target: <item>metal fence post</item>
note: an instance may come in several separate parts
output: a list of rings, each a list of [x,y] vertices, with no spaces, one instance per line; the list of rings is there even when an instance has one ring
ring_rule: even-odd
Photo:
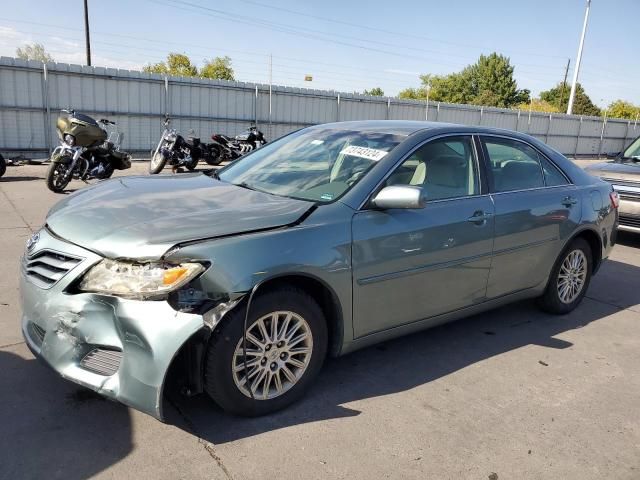
[[[482,125],[483,116],[484,108],[485,107],[481,106],[480,111],[479,121],[479,125]]]
[[[438,102],[436,114],[436,118],[435,121],[437,122],[439,117],[440,109],[440,102]]]
[[[429,107],[429,100],[427,99],[425,111],[425,121],[428,121]]]
[[[388,97],[387,102],[387,106],[386,119],[390,119],[390,115],[391,99],[392,98]]]
[[[519,127],[521,115],[521,111],[522,110],[518,109],[516,121],[516,126],[515,130],[518,131],[519,131]]]
[[[165,116],[168,116],[170,112],[169,103],[170,100],[169,95],[169,83],[168,78],[166,75],[164,78],[165,99]]]
[[[639,112],[636,116],[634,126],[634,130],[636,130],[636,129],[640,115],[640,114]]]
[[[259,94],[258,87],[256,84],[255,89],[254,108],[255,126],[258,127],[258,104]]]
[[[549,120],[547,128],[545,135],[545,143],[548,143],[548,140],[551,129],[552,119],[552,114],[549,115]]]
[[[340,93],[338,93],[337,96],[337,114],[336,121],[340,121]]]
[[[603,120],[599,145],[598,154],[598,158],[600,158],[602,151],[603,142],[605,130],[606,130],[607,118],[607,111],[605,111],[605,114]]]
[[[576,138],[575,146],[574,151],[574,159],[577,157],[581,132],[583,121],[583,116],[580,116],[579,126]]]
[[[48,156],[50,156],[52,152],[51,131],[50,120],[51,122],[50,111],[49,97],[48,80],[48,71],[46,63],[43,63],[43,76],[42,87],[43,91],[44,123],[45,145],[48,152]]]

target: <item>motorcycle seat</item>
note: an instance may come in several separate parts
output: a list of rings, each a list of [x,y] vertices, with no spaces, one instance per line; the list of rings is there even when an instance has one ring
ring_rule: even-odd
[[[200,143],[200,138],[198,137],[188,136],[186,139],[187,144],[192,145],[190,146],[199,145]]]

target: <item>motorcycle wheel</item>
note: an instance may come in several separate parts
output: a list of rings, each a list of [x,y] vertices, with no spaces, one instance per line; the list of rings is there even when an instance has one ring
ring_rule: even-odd
[[[209,154],[205,156],[205,160],[207,164],[214,166],[219,165],[223,159],[221,153],[221,149],[215,145],[209,146]]]
[[[154,153],[150,161],[149,168],[149,174],[156,174],[160,173],[163,169],[165,165],[167,160],[161,152],[161,147],[154,152]]]
[[[0,153],[0,177],[1,177],[5,174],[6,170],[6,162],[3,156]]]
[[[185,163],[185,167],[190,171],[193,171],[196,167],[198,163],[198,159],[190,158],[192,159]]]
[[[67,171],[67,164],[52,162],[49,167],[47,173],[46,183],[48,188],[55,193],[62,193],[71,180],[71,176],[65,179],[65,175]]]

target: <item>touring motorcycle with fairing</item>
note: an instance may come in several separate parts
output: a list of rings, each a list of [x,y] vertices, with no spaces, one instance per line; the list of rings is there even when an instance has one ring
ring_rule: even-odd
[[[105,179],[110,178],[114,171],[127,169],[131,167],[131,155],[119,150],[124,135],[117,131],[115,122],[105,119],[96,120],[87,115],[76,112],[72,109],[64,109],[58,118],[56,125],[61,144],[54,149],[46,179],[47,185],[50,190],[57,193],[62,193],[72,179],[79,179],[85,181],[92,179]]]

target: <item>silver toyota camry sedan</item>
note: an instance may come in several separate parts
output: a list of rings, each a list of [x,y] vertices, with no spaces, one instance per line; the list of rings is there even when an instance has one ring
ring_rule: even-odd
[[[280,409],[299,398],[314,380],[326,358],[526,298],[538,298],[542,309],[560,315],[576,308],[615,241],[618,197],[609,184],[589,175],[535,138],[509,131],[426,122],[366,121],[319,125],[296,131],[209,175],[201,174],[124,177],[102,182],[67,197],[52,208],[43,227],[29,239],[22,261],[22,330],[29,348],[63,377],[161,419],[162,399],[169,370],[190,393],[206,393],[226,411],[242,415],[260,415]]]

